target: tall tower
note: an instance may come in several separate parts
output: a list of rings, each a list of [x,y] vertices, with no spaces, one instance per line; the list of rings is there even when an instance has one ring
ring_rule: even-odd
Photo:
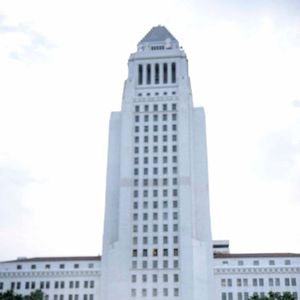
[[[174,36],[163,26],[152,27],[148,34],[139,42],[137,52],[131,54],[128,64],[129,68],[128,78],[125,83],[121,111],[112,113],[110,122],[105,221],[103,242],[101,300],[154,299],[212,300],[212,250],[209,209],[207,163],[205,128],[205,120],[203,108],[193,108],[187,58]]]

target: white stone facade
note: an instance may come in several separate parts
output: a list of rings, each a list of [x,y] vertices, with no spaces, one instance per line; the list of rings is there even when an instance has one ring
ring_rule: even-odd
[[[217,253],[214,260],[214,271],[215,287],[218,300],[246,300],[251,296],[255,294],[260,296],[267,295],[270,291],[282,293],[285,292],[291,292],[298,300],[300,293],[300,254],[282,253],[239,254]]]
[[[23,259],[7,262],[0,263],[0,293],[12,289],[17,293],[28,295],[32,291],[36,289],[42,289],[45,295],[45,300],[102,300],[100,295],[101,273],[101,262],[100,257],[78,257],[60,258],[54,257],[52,258],[43,258]],[[241,254],[231,254],[228,252],[223,251],[214,254],[214,278],[215,300],[245,300],[256,293],[260,295],[266,294],[270,291],[282,293],[285,292],[291,292],[298,300],[300,293],[300,254],[283,253]]]
[[[212,299],[213,285],[212,260],[212,251],[209,210],[204,108],[193,108],[186,53],[179,47],[177,40],[163,27],[159,26],[153,28],[138,45],[138,51],[130,56],[128,78],[125,83],[121,112],[112,114],[110,123],[107,188],[102,264],[102,290],[101,298],[107,300],[128,299]]]
[[[101,265],[100,256],[96,257],[63,257],[41,258],[35,258],[29,259],[23,258],[12,261],[4,262],[0,263],[0,293],[12,289],[18,294],[27,295],[36,289],[40,289],[44,292],[45,300],[99,300],[100,290],[100,277]]]

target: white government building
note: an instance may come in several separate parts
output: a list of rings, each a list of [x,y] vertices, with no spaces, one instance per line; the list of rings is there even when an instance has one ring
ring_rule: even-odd
[[[0,263],[0,293],[12,288],[16,293],[27,294],[36,289],[42,289],[46,300],[125,300],[129,299],[236,300],[246,300],[254,294],[263,295],[269,292],[290,292],[298,298],[300,294],[300,254],[278,253],[230,254],[228,241],[212,241],[211,237],[204,110],[193,106],[187,58],[175,37],[163,26],[152,27],[148,34],[139,42],[137,52],[130,55],[128,78],[125,83],[121,111],[112,113],[110,122],[105,217],[102,257],[60,257],[24,258]]]

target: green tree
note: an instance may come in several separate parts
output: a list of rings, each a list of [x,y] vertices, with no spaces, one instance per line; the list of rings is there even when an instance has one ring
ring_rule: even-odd
[[[43,300],[44,293],[40,290],[37,290],[33,291],[28,295],[14,294],[16,293],[12,290],[8,290],[3,293],[0,293],[0,300]]]
[[[284,292],[283,294],[275,292],[270,291],[267,296],[259,296],[256,294],[250,297],[249,300],[296,300],[295,296],[292,293],[288,292]]]

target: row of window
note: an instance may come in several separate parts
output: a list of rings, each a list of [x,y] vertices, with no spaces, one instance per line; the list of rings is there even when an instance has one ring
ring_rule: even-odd
[[[169,280],[175,283],[178,282],[179,282],[179,274],[176,273],[172,275],[168,274],[162,274],[161,276],[161,280],[157,274],[147,275],[149,274],[142,274],[140,277],[140,282],[144,282],[143,283],[150,281],[154,283],[156,283],[160,280],[163,282],[169,282]],[[134,283],[138,282],[139,280],[139,275],[135,274],[132,274],[131,277],[131,282]]]
[[[141,236],[141,240],[144,245],[147,245],[151,243],[152,241],[152,244],[158,244],[159,239],[158,236],[154,236],[151,238],[147,236],[143,236],[142,238]],[[168,236],[165,236],[161,237],[161,242],[164,244],[168,244],[169,242],[169,238]],[[139,240],[137,236],[134,236],[133,239],[133,245],[137,245]],[[173,236],[172,240],[174,244],[177,244],[178,242],[178,236]]]
[[[152,170],[151,174],[153,175],[157,175],[159,174],[159,170],[161,171],[160,173],[163,174],[167,174],[171,173],[173,174],[177,174],[178,170],[179,169],[175,166],[171,168],[165,167],[164,167],[160,169],[157,167],[153,167]],[[150,175],[151,168],[149,171],[149,168],[143,168],[143,174],[146,175]],[[133,171],[133,175],[137,176],[140,173],[138,168],[134,168]],[[167,193],[166,191],[165,193]]]
[[[250,297],[255,296],[265,297],[267,295],[263,292],[259,292],[261,293],[255,292],[250,294],[247,292],[241,293],[243,292],[238,292],[236,295],[231,292],[227,293],[223,292],[221,295],[221,300],[248,300]],[[295,299],[296,300],[298,299],[298,295],[297,292],[292,292],[293,295]],[[281,294],[280,292],[279,294]]]
[[[159,186],[159,185],[163,187],[171,184],[172,185],[177,186],[178,182],[178,181],[177,177],[170,178],[166,178],[165,177],[161,178],[153,178],[151,179],[145,178],[139,181],[138,179],[134,179],[134,186],[138,186],[140,184],[144,187],[152,186],[155,187]]]
[[[258,266],[260,265],[260,261],[258,260],[253,260],[252,263],[254,266]],[[287,259],[285,260],[284,261],[284,265],[291,265],[291,260]],[[239,266],[243,266],[244,265],[244,261],[240,260],[238,260],[238,264]],[[269,260],[268,263],[270,265],[275,265],[275,260]],[[223,260],[222,263],[224,265],[228,265],[229,263],[229,261],[227,260]],[[247,260],[246,262],[247,266],[249,263]]]
[[[152,290],[144,288],[140,290],[134,288],[132,289],[131,290],[131,295],[132,297],[136,297],[140,296],[145,297],[150,296],[155,297],[162,296],[166,297],[171,296],[178,297],[179,295],[179,288],[170,289],[166,288],[159,289],[155,288],[152,289]]]
[[[30,269],[34,270],[37,269],[37,265],[35,264],[31,264],[30,267]],[[73,268],[75,269],[79,269],[80,268],[80,264],[76,263],[77,264],[73,264]],[[20,264],[19,264],[16,266],[17,270],[22,270],[24,266]],[[44,267],[44,269],[51,269],[51,264],[45,264]],[[59,269],[65,269],[66,265],[64,264],[59,264]],[[88,268],[94,268],[94,264],[92,263],[87,264]],[[41,267],[40,265],[39,267]],[[53,268],[53,265],[52,266]]]
[[[176,111],[177,109],[177,104],[175,103],[165,103],[163,104],[154,104],[148,105],[150,104],[143,104],[145,105],[139,104],[135,105],[135,109],[134,107],[135,112],[147,112],[151,111],[155,112],[160,111],[169,111],[167,110]]]
[[[151,264],[147,260],[143,260],[140,262],[139,262],[135,260],[132,261],[132,269],[148,269],[146,268],[158,269],[162,268],[165,269],[173,267],[173,268],[177,269],[179,266],[179,261],[176,259],[172,261],[172,265],[171,262],[171,261],[164,259],[166,260],[164,260],[160,262],[157,260],[153,260]]]
[[[159,92],[154,92],[156,93],[152,94],[149,92],[148,91],[145,95],[144,93],[145,96],[150,96],[152,95],[157,96],[164,95],[162,96],[167,96],[168,94],[167,90],[166,92],[165,90],[164,93],[163,91],[161,95]],[[143,95],[143,93],[138,93],[138,96],[140,97],[144,96]],[[172,95],[176,95],[176,91],[172,91],[171,93]]]
[[[83,300],[94,300],[94,295],[92,294],[83,294],[82,299]],[[67,298],[69,300],[79,300],[79,295],[77,294],[69,294]],[[59,295],[55,294],[53,297],[53,300],[65,300],[64,295]],[[44,300],[51,300],[48,298],[46,296]]]
[[[17,281],[19,282],[11,282],[10,287],[10,289],[23,289],[21,288],[28,289],[38,289],[36,288],[43,289],[50,289],[51,287],[51,281],[47,281],[33,282],[35,281],[29,282],[30,281],[23,282]],[[68,283],[64,281],[54,281],[56,282],[52,282],[54,288],[56,289],[61,288],[59,289],[64,289]],[[89,281],[84,281],[82,282],[83,286],[83,288],[94,288],[95,285],[93,280]],[[71,288],[80,288],[80,281],[69,281],[68,284],[69,283],[68,287]],[[4,282],[0,282],[0,290],[3,290],[4,286]]]
[[[169,213],[167,212],[163,212],[161,215],[161,219],[165,221],[167,221],[170,217],[170,220],[178,220],[178,212],[176,211],[169,215]],[[151,220],[151,214],[145,213],[140,214],[136,213],[133,213],[133,220],[138,222],[139,218],[143,220],[144,221]],[[155,211],[152,215],[152,220],[158,220],[158,213],[156,212]],[[138,203],[136,202],[135,202],[133,203]],[[149,216],[150,214],[150,218]]]
[[[173,121],[176,121],[177,119],[177,114],[175,113],[173,113],[169,115],[169,117],[168,118],[168,114],[162,114],[161,116],[161,120],[164,121],[168,121],[169,119]],[[148,114],[144,114],[143,117],[139,115],[135,115],[134,119],[136,123],[139,123],[142,119],[145,123],[149,122],[149,116]],[[160,121],[159,120],[159,116],[158,114],[154,114],[152,117],[154,122]]]
[[[165,63],[161,64],[157,63],[153,64],[145,64],[147,65],[139,64],[138,67],[138,85],[142,85],[147,84],[147,85],[154,84],[161,84],[176,83],[176,63],[172,61],[171,65],[170,63]]]
[[[167,124],[165,124],[161,126],[162,131],[165,132],[169,130],[167,129],[169,129]],[[154,132],[158,132],[159,130],[159,126],[157,125],[153,125],[152,128],[153,133]],[[144,125],[146,126],[143,126],[143,132],[149,132],[149,130],[151,130],[148,125]],[[141,126],[135,126],[134,128],[134,132],[136,133],[140,132]],[[176,131],[177,130],[177,126],[176,124],[172,124],[170,127],[171,130],[172,128],[172,131]]]
[[[157,209],[162,206],[162,208],[168,208],[169,206],[169,205],[168,201],[164,201],[160,202],[156,201],[153,201],[152,204],[153,209]],[[176,200],[172,201],[172,206],[173,208],[177,208],[178,206],[178,202],[179,201]],[[135,202],[137,201],[133,202],[133,207],[134,209],[138,209],[139,207],[139,202]],[[143,201],[143,208],[146,209],[149,207],[148,202],[149,201]]]
[[[142,253],[138,253],[138,249],[133,249],[132,252],[132,257],[137,257],[138,255],[139,254],[144,257],[148,257],[148,255],[151,256],[155,257],[159,256],[159,250],[158,248],[154,248],[154,249],[148,251],[148,249],[142,249],[140,252]],[[179,255],[179,251],[178,248],[175,248],[171,250],[167,248],[163,248],[165,249],[159,249],[163,251],[162,252],[161,254],[164,256],[168,256],[171,254],[173,254],[173,256],[177,256]]]
[[[153,190],[152,191],[152,197],[158,197],[159,191],[160,190],[155,189]],[[147,190],[143,190],[142,196],[145,198],[147,198],[149,195],[149,191]],[[168,194],[168,189],[164,189],[160,192],[162,192],[162,196],[167,197],[169,193]],[[133,192],[133,196],[134,198],[138,198],[139,196],[139,192],[138,190],[134,190]],[[178,195],[178,190],[176,189],[172,189],[172,196],[177,197]],[[163,168],[163,174],[167,174],[167,169],[168,168]],[[144,171],[144,175],[148,175],[147,171],[145,174],[145,168]],[[158,173],[154,173],[152,174],[156,174]],[[164,170],[166,169],[166,171]],[[136,173],[135,175],[137,175]]]
[[[160,136],[154,135],[152,137],[153,144],[154,143],[160,142],[159,139],[160,138],[162,142],[168,142],[168,135],[163,135],[159,137]],[[143,137],[143,141],[142,139],[141,141],[139,136],[135,136],[134,139],[134,143],[145,142],[143,143],[148,143],[149,141],[149,137],[150,136],[146,135],[144,136]],[[172,142],[176,142],[177,140],[177,135],[172,135],[171,140]]]
[[[266,285],[265,281],[267,281],[269,286],[280,286],[281,282],[280,278],[270,278],[266,279],[262,278],[252,278],[252,282],[249,278],[237,278],[236,281],[236,286],[240,287],[243,286],[245,287],[250,285],[252,283],[252,286],[260,286],[262,287]],[[222,278],[221,281],[221,286],[226,287],[232,287],[234,283],[232,279],[228,278],[229,279]],[[296,278],[284,278],[284,285],[287,286],[295,286],[297,285],[296,280]]]
[[[169,230],[170,229],[168,224],[160,224],[160,227],[162,227],[163,232],[168,232]],[[142,229],[142,230],[144,233],[148,232],[148,228],[151,227],[146,224],[142,225],[141,223]],[[158,224],[153,224],[152,227],[152,232],[158,232],[159,226]],[[138,231],[139,226],[136,224],[134,225],[133,226],[133,232],[135,233],[139,232]],[[177,232],[178,230],[178,224],[173,224],[173,232]]]

